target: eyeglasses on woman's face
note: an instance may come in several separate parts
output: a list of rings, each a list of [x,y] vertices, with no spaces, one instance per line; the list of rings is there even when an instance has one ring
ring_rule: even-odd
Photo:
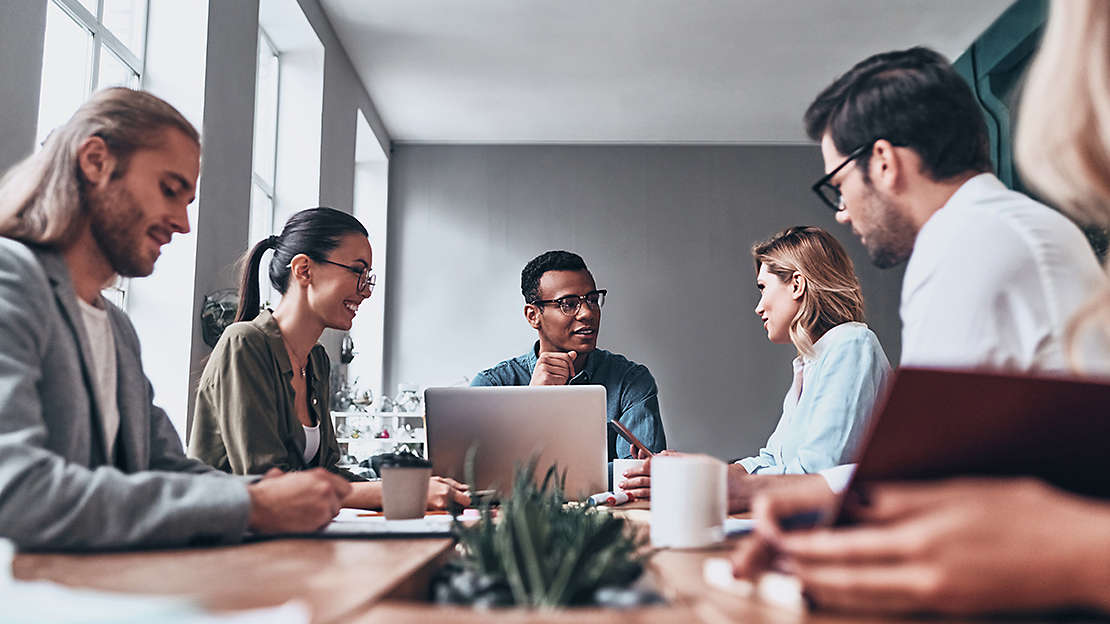
[[[360,293],[364,293],[368,297],[371,295],[376,284],[376,275],[371,268],[360,264],[352,265],[348,265],[328,260],[323,260],[322,262],[343,268],[357,275],[358,276],[357,289]]]

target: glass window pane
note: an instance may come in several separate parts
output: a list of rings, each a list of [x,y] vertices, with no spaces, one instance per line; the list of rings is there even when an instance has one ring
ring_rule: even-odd
[[[104,0],[104,13],[101,21],[103,25],[133,53],[139,58],[143,58],[143,48],[145,32],[147,0]]]
[[[112,285],[102,290],[101,293],[107,300],[123,310],[125,310],[126,298],[126,291],[129,284],[129,279],[117,276],[113,281]]]
[[[138,76],[118,57],[107,48],[101,48],[100,63],[97,89],[119,86],[134,88],[138,88]]]
[[[273,202],[262,187],[256,183],[252,183],[251,198],[251,208],[248,245],[252,246],[273,233]]]
[[[256,104],[254,130],[253,171],[263,179],[272,188],[274,184],[274,172],[276,152],[278,97],[279,62],[277,54],[270,46],[265,36],[259,31],[258,60],[256,84]]]
[[[41,144],[53,129],[65,123],[74,112],[87,98],[90,92],[93,35],[54,3],[50,1],[47,6],[47,15],[44,46],[43,69],[40,96],[36,144]]]

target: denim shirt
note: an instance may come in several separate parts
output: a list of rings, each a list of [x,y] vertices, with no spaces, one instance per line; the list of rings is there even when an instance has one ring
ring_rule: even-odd
[[[569,380],[568,385],[594,384],[606,387],[607,419],[620,421],[646,446],[656,453],[666,448],[665,434],[661,419],[655,380],[647,368],[624,357],[601,349],[595,349],[590,353],[582,371]],[[539,341],[529,352],[478,373],[471,382],[471,386],[528,386],[538,358]],[[607,434],[608,460],[632,457],[630,444],[610,430]]]
[[[874,406],[889,374],[889,363],[875,334],[864,323],[848,322],[829,329],[815,344],[813,357],[798,357],[793,361],[794,380],[783,402],[783,412],[777,427],[757,456],[737,461],[751,474],[791,474],[814,473],[853,461],[867,427]]]

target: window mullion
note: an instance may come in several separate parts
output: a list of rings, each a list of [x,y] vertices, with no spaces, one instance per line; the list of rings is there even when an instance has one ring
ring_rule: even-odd
[[[142,60],[137,56],[124,44],[111,33],[108,29],[101,26],[100,31],[103,45],[107,47],[135,73],[141,75],[144,73]]]
[[[96,28],[99,21],[97,16],[91,13],[77,0],[53,0],[55,4],[68,13],[84,27],[95,34]]]
[[[93,28],[93,52],[91,78],[91,83],[92,91],[96,91],[99,85],[100,62],[101,50],[101,33],[103,29],[98,22]]]

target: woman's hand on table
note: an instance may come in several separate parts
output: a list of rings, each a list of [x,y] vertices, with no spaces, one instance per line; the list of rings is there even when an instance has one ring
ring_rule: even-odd
[[[463,507],[470,505],[469,487],[465,484],[460,483],[453,479],[446,477],[432,476],[429,483],[427,508],[437,510],[447,509],[450,501],[453,501]]]
[[[868,505],[853,507],[859,526],[783,532],[779,521],[800,512],[831,509],[835,497],[816,494],[814,489],[780,488],[757,495],[753,506],[756,534],[742,542],[732,556],[736,576],[753,578],[764,569],[776,568],[797,574],[810,600],[819,606],[846,611],[892,613],[929,612],[961,614],[1083,606],[1110,610],[1110,567],[1104,555],[1110,551],[1110,506],[1071,495],[1031,479],[962,479],[937,482],[878,485],[868,490]]]

